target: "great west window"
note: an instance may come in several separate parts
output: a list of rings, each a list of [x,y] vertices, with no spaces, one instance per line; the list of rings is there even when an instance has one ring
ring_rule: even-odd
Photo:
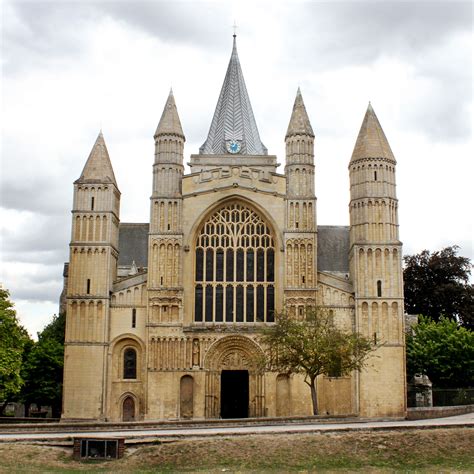
[[[274,241],[269,228],[259,215],[251,209],[241,204],[229,204],[215,212],[201,227],[197,238],[195,254],[195,307],[194,318],[196,322],[243,323],[249,322],[273,322],[275,302],[275,256]]]

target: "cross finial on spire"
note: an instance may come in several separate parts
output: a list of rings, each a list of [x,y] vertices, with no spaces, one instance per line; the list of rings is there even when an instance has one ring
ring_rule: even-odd
[[[237,34],[236,36],[237,28],[238,28],[235,20],[234,19],[233,30],[233,37],[236,38]]]

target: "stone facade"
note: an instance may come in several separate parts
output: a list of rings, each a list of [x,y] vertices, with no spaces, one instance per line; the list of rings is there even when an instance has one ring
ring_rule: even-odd
[[[406,410],[402,271],[395,188],[395,160],[372,106],[368,107],[350,163],[350,227],[318,226],[316,214],[314,135],[299,89],[286,135],[286,163],[284,174],[277,173],[277,158],[261,143],[240,67],[234,38],[234,49],[208,137],[199,154],[191,155],[189,174],[184,174],[184,135],[172,92],[169,96],[155,134],[155,154],[149,224],[119,223],[120,194],[102,133],[98,137],[80,178],[75,182],[70,255],[65,274],[65,289],[62,302],[67,312],[63,419],[124,421],[193,418],[289,416],[311,414],[310,391],[300,376],[260,371],[257,362],[265,349],[259,344],[258,330],[274,322],[274,312],[285,308],[297,318],[308,305],[321,305],[331,310],[338,325],[349,331],[358,331],[378,344],[365,370],[342,377],[319,377],[319,408],[322,414],[355,414],[366,417],[403,417]]]

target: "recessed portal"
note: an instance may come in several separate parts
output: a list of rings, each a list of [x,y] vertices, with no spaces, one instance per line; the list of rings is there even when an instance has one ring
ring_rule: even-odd
[[[221,418],[248,418],[249,393],[249,374],[247,370],[223,370],[221,376]]]

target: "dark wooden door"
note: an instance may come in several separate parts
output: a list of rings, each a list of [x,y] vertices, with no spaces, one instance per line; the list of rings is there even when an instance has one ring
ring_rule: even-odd
[[[133,398],[131,397],[126,397],[123,403],[123,418],[122,416],[123,421],[127,422],[131,421],[135,421],[135,403]]]

